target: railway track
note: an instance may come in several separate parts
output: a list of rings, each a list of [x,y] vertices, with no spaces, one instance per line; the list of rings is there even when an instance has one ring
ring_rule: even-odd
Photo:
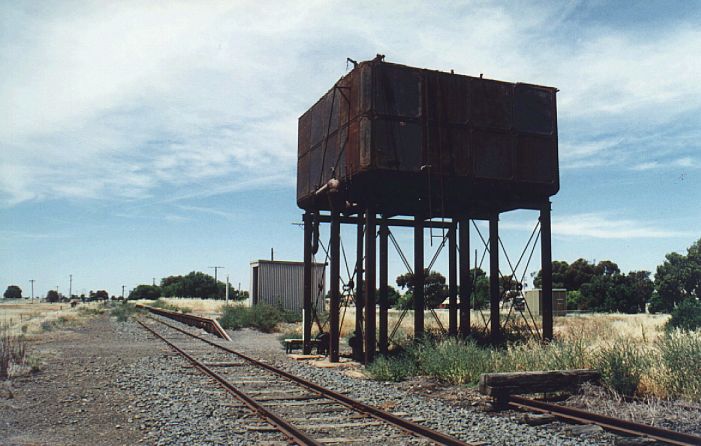
[[[511,395],[507,404],[512,408],[552,415],[561,420],[580,424],[596,424],[611,432],[626,436],[635,436],[648,438],[677,446],[701,446],[701,437],[693,435],[621,419],[615,418],[578,409],[517,396]]]
[[[145,329],[164,342],[198,369],[209,376],[239,401],[270,424],[290,441],[300,445],[345,444],[380,445],[431,445],[470,446],[474,445],[421,425],[413,421],[365,404],[281,370],[159,319],[149,317],[138,321]]]
[[[279,369],[169,323],[149,316],[148,323],[138,322],[146,329],[162,340],[201,371],[210,376],[251,410],[259,415],[288,439],[300,445],[343,444],[384,445],[429,444],[475,446],[455,438],[361,402]],[[563,421],[581,424],[596,424],[609,431],[620,435],[644,437],[678,446],[701,446],[701,437],[602,415],[582,410],[512,395],[507,404],[513,409],[550,414]],[[207,326],[204,318],[194,317],[190,321],[189,316],[145,307],[157,315],[174,319],[182,323],[203,329],[224,339],[229,339],[227,335]],[[194,352],[187,352],[194,347],[182,348],[189,341],[191,346],[193,340],[199,341]],[[158,332],[156,325],[166,331]]]

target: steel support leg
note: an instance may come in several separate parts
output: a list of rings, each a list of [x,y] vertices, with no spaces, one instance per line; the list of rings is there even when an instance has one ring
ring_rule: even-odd
[[[356,280],[355,289],[356,293],[355,308],[356,312],[355,317],[355,328],[353,352],[354,356],[354,360],[361,362],[364,358],[363,350],[364,338],[362,335],[363,331],[364,305],[365,305],[363,279],[364,233],[365,227],[364,214],[360,211],[358,215],[357,232],[356,259]]]
[[[374,359],[376,348],[376,265],[376,218],[375,211],[370,207],[366,212],[365,265],[366,276],[365,285],[365,346],[365,364],[371,363]]]
[[[541,259],[542,281],[542,316],[543,338],[546,341],[551,341],[553,337],[553,307],[552,284],[552,259],[551,236],[551,204],[548,200],[540,210],[541,240]]]
[[[470,314],[472,286],[472,279],[469,273],[470,263],[470,245],[469,241],[470,231],[469,227],[470,219],[461,219],[459,222],[459,279],[460,283],[459,287],[460,295],[460,336],[467,337],[470,333]]]
[[[491,331],[491,338],[494,343],[501,343],[500,306],[501,296],[499,286],[499,235],[498,224],[499,216],[496,214],[490,218],[489,225],[490,241],[489,239],[490,251],[490,309]]]
[[[310,342],[311,338],[312,318],[312,231],[312,219],[309,213],[303,214],[304,232],[304,275],[303,279],[304,283],[303,288],[303,354],[311,354],[311,346]]]
[[[381,354],[387,354],[388,352],[388,260],[388,240],[389,230],[384,217],[380,225],[379,238],[380,239],[379,246],[379,349]]]
[[[457,224],[453,221],[449,230],[448,235],[449,266],[448,270],[449,280],[449,327],[448,332],[450,336],[456,336],[458,332],[458,319],[457,290],[457,271]]]
[[[340,292],[339,288],[340,278],[340,221],[338,211],[332,211],[330,233],[330,297],[329,320],[329,358],[330,362],[339,362],[339,341],[340,329],[339,325],[340,303]]]
[[[424,269],[424,221],[422,216],[416,216],[414,230],[414,303],[414,338],[417,340],[423,337],[424,333],[424,312],[425,308],[424,293],[425,278]]]

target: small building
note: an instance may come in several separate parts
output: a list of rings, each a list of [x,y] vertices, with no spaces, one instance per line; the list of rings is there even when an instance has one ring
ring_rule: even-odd
[[[301,312],[303,307],[304,289],[304,262],[268,260],[258,260],[251,263],[251,286],[250,293],[252,306],[262,303],[280,307],[288,311]],[[315,262],[312,266],[312,305],[319,305],[323,310],[324,298],[326,293],[324,272],[325,264]]]
[[[525,290],[524,296],[529,309],[534,316],[542,316],[542,289]],[[565,316],[567,312],[567,289],[552,289],[553,301],[553,316]]]

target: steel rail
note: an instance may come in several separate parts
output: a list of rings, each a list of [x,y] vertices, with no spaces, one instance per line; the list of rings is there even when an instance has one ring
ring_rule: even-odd
[[[299,445],[308,446],[321,446],[322,444],[312,438],[307,434],[301,431],[272,411],[266,408],[249,396],[235,387],[231,383],[208,367],[181,349],[141,321],[137,320],[139,324],[155,336],[160,339],[182,356],[203,372],[213,378],[228,391],[232,394],[251,410],[259,415],[290,439]]]
[[[152,313],[161,315],[178,321],[187,325],[203,329],[208,332],[226,340],[231,341],[229,336],[216,320],[199,316],[175,312],[140,304],[134,305],[138,308],[144,309]]]
[[[454,446],[478,446],[473,443],[468,443],[448,435],[402,418],[380,409],[352,399],[347,396],[324,387],[252,358],[234,350],[216,343],[210,340],[196,335],[159,319],[150,318],[180,332],[227,352],[235,355],[253,364],[299,384],[304,387],[327,398],[334,400],[340,404],[353,410],[370,416],[393,425],[410,434],[421,436],[441,445]]]
[[[529,410],[552,415],[560,419],[581,424],[596,424],[609,431],[620,434],[631,436],[647,437],[652,439],[679,446],[696,446],[701,445],[701,437],[694,435],[675,431],[594,413],[583,410],[512,395],[508,397],[508,405],[513,408]]]

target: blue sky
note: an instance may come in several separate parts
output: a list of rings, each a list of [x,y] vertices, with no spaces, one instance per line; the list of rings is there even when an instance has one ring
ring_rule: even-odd
[[[682,251],[701,236],[701,83],[701,3],[697,2],[314,2],[69,2],[4,2],[0,7],[0,208],[0,287],[18,283],[27,293],[34,278],[38,295],[57,286],[67,292],[69,273],[74,275],[74,293],[104,288],[113,293],[166,276],[223,264],[233,283],[248,288],[250,260],[268,257],[273,246],[279,259],[301,259],[302,231],[291,223],[301,220],[295,200],[296,119],[347,70],[346,57],[362,61],[384,53],[388,61],[504,80],[550,85],[560,89],[558,96],[561,175],[561,192],[553,198],[553,258],[571,261],[578,258],[615,260],[624,270],[654,269],[669,251]],[[531,212],[515,212],[502,216],[503,237],[512,257],[517,257],[537,217]],[[396,232],[410,254],[410,230]],[[396,254],[392,259],[391,275],[403,272]],[[349,251],[353,242],[351,231],[346,238]],[[537,255],[528,271],[537,270]],[[445,255],[437,265],[444,269]]]

